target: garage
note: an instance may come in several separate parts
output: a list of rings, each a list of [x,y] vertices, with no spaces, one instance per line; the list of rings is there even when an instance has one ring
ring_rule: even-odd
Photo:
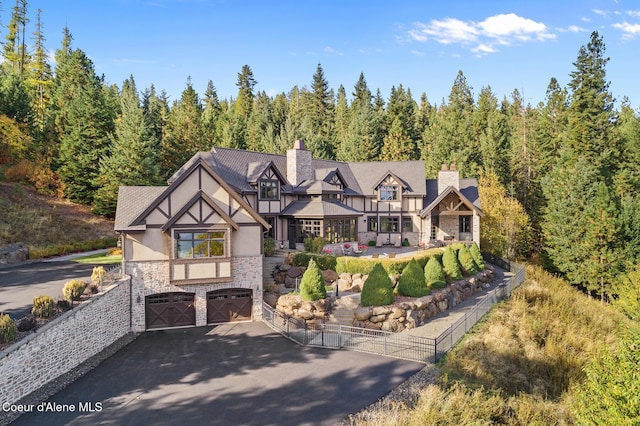
[[[207,293],[207,323],[210,324],[251,320],[251,316],[253,301],[253,297],[252,290],[248,289],[235,289],[227,289],[212,291]]]
[[[175,327],[195,326],[196,322],[196,314],[194,300],[194,293],[178,292],[172,293],[162,293],[146,296],[145,303],[146,329],[155,329]]]

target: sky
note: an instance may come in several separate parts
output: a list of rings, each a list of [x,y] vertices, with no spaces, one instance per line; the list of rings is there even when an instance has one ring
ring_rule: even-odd
[[[158,92],[165,90],[171,101],[179,99],[190,77],[194,89],[203,97],[208,81],[213,81],[220,99],[236,97],[238,73],[245,64],[250,66],[257,82],[255,91],[264,91],[271,96],[299,87],[310,87],[317,65],[321,64],[330,88],[344,86],[350,98],[361,71],[373,93],[378,89],[387,100],[392,86],[409,88],[417,102],[424,91],[431,103],[440,104],[447,98],[459,70],[463,72],[476,99],[483,87],[490,87],[498,99],[509,98],[516,88],[532,106],[543,100],[550,80],[554,76],[563,87],[567,85],[581,46],[586,46],[594,30],[603,37],[609,62],[606,68],[611,92],[618,102],[627,96],[633,108],[640,107],[640,85],[637,80],[640,61],[640,1],[611,0],[463,1],[295,0],[268,1],[194,0],[29,0],[29,33],[33,32],[37,10],[41,9],[47,48],[52,54],[60,45],[63,27],[67,26],[73,37],[72,48],[82,49],[92,59],[97,73],[105,76],[107,83],[119,85],[132,74],[140,91],[153,85]],[[13,1],[4,0],[0,19],[6,26]]]

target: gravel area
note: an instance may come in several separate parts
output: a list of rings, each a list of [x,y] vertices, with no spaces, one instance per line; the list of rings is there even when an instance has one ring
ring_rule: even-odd
[[[436,384],[438,370],[433,364],[429,364],[394,389],[388,394],[379,400],[357,413],[351,415],[340,424],[339,426],[356,425],[362,422],[375,422],[375,420],[383,420],[387,418],[390,412],[392,412],[400,406],[412,407],[417,401],[421,390],[431,384]]]
[[[16,404],[37,404],[46,400],[95,368],[102,362],[133,341],[137,338],[138,334],[134,333],[129,333],[116,341],[100,352],[70,371],[49,382],[37,390],[18,401]],[[7,425],[19,417],[21,413],[15,412],[6,412],[0,411],[0,426]]]

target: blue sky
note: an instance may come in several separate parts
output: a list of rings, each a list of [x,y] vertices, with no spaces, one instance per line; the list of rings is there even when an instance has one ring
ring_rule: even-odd
[[[410,88],[415,99],[424,91],[432,103],[440,104],[448,95],[458,70],[463,71],[476,99],[482,87],[490,86],[499,99],[517,89],[524,93],[525,100],[534,105],[543,100],[550,78],[555,76],[563,87],[568,83],[580,46],[588,44],[591,31],[597,30],[604,38],[610,60],[607,69],[610,90],[618,101],[627,96],[635,108],[640,107],[640,85],[637,81],[640,57],[640,2],[619,0],[457,1],[360,1],[308,0],[287,1],[135,0],[64,1],[30,0],[29,5],[30,25],[34,24],[36,9],[41,8],[47,48],[53,51],[59,47],[63,26],[68,26],[74,39],[72,47],[83,49],[93,61],[98,74],[104,74],[108,82],[120,85],[129,75],[133,75],[140,90],[154,84],[157,90],[165,90],[172,100],[178,99],[190,75],[195,89],[202,95],[210,79],[221,98],[236,97],[237,74],[245,63],[250,66],[258,83],[256,89],[272,95],[290,90],[294,85],[309,87],[318,62],[322,65],[330,87],[336,90],[341,83],[349,94],[362,71],[370,88],[388,98],[392,85]],[[2,23],[7,23],[11,0],[3,2]]]

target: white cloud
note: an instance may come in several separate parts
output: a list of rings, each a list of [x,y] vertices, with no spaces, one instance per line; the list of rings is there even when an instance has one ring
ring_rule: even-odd
[[[335,54],[339,56],[343,56],[344,55],[343,53],[336,50],[330,46],[325,46],[324,48],[324,52],[331,54]]]
[[[490,16],[479,23],[472,21],[463,21],[453,18],[447,18],[443,20],[432,20],[428,23],[416,22],[408,33],[409,39],[419,42],[425,42],[432,40],[441,44],[460,44],[470,49],[477,56],[481,56],[498,51],[497,46],[506,46],[528,42],[554,40],[555,36],[544,23],[521,17],[513,13]]]
[[[557,28],[557,31],[562,32],[578,33],[583,32],[588,32],[589,30],[583,27],[578,26],[574,25],[570,25],[569,27],[565,28]]]
[[[632,17],[640,17],[640,10],[630,10],[626,12],[626,14]]]
[[[426,53],[416,50],[411,50],[411,53],[416,56],[424,56],[425,54]]]
[[[626,22],[613,24],[612,27],[619,30],[623,32],[622,39],[631,39],[635,37],[640,34],[640,24],[631,24],[625,21]]]

